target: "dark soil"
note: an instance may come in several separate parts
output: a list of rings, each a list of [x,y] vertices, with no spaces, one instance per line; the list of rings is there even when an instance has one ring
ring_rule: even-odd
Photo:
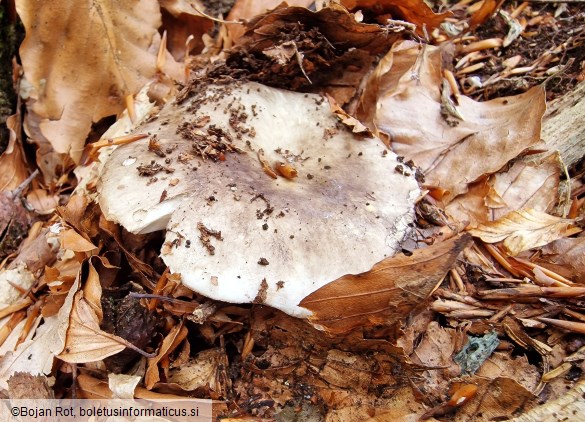
[[[6,149],[9,133],[5,125],[7,117],[14,113],[16,101],[16,97],[12,84],[12,59],[16,51],[17,41],[21,38],[17,36],[16,24],[13,24],[10,11],[6,9],[6,1],[0,5],[0,154]]]
[[[519,94],[538,84],[546,83],[548,101],[569,92],[579,82],[583,61],[585,57],[585,4],[569,3],[566,10],[554,19],[558,5],[532,3],[532,15],[537,16],[547,16],[543,23],[530,26],[509,46],[501,49],[496,52],[486,61],[486,65],[477,72],[466,76],[479,76],[483,82],[492,75],[500,73],[505,69],[503,63],[506,59],[519,55],[523,57],[517,67],[531,66],[542,55],[560,46],[564,47],[561,53],[556,55],[560,60],[549,64],[549,68],[555,66],[566,67],[560,71],[549,75],[535,76],[531,72],[521,75],[508,77],[475,92],[473,96],[479,100],[487,100],[503,96]],[[508,26],[500,14],[496,14],[479,27],[474,33],[479,40],[494,38],[504,38],[508,31]],[[463,56],[459,55],[454,61],[454,64]],[[506,8],[509,12],[513,8]]]
[[[210,15],[215,16],[221,15],[225,17],[229,12],[236,0],[203,0],[203,4],[205,5],[206,10]]]

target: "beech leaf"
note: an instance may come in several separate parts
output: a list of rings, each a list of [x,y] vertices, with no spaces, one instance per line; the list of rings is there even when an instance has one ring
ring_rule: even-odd
[[[156,57],[160,42],[160,37],[157,30],[162,21],[157,0],[147,0],[140,2],[139,8],[134,2],[120,2],[109,0],[86,2],[51,0],[40,3],[26,0],[17,2],[16,7],[25,27],[26,37],[22,44],[20,51],[24,72],[23,86],[27,88],[27,124],[32,131],[35,142],[43,143],[48,141],[56,152],[68,154],[76,161],[80,158],[86,138],[93,122],[122,111],[125,97],[136,93],[156,72]],[[179,75],[177,65],[168,54],[165,71],[172,76]]]
[[[82,292],[78,292],[75,296],[66,337],[65,348],[58,358],[70,363],[82,363],[98,361],[106,358],[122,351],[127,347],[136,350],[134,346],[125,340],[116,336],[105,332],[100,329],[97,316],[93,309],[85,300]]]
[[[459,254],[469,242],[470,236],[463,235],[430,247],[414,251],[411,256],[399,255],[384,260],[377,264],[368,272],[356,275],[347,275],[326,285],[303,299],[298,305],[314,312],[308,319],[317,328],[336,334],[348,332],[355,328],[383,323],[388,324],[403,318],[417,305],[426,299],[429,294],[451,267]]]
[[[574,220],[557,217],[532,209],[526,209],[527,210],[514,211],[495,221],[483,224],[470,231],[473,236],[481,238],[485,243],[494,243],[502,241],[504,247],[510,255],[514,256],[523,251],[545,245],[555,240],[575,234],[582,230],[574,225]]]
[[[358,118],[386,137],[396,153],[414,161],[425,173],[426,183],[446,189],[448,193],[443,199],[447,204],[458,195],[468,192],[468,185],[496,172],[511,160],[540,141],[541,120],[545,110],[544,87],[535,87],[517,96],[500,98],[480,103],[462,95],[458,97],[457,112],[464,117],[464,121],[447,116],[441,102],[442,70],[442,50],[436,47],[419,45],[407,41],[396,43],[382,60],[369,80],[361,100]]]

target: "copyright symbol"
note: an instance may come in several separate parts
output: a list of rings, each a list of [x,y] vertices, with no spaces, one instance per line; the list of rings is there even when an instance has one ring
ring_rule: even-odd
[[[11,414],[16,417],[17,416],[19,416],[20,412],[19,408],[17,407],[12,407],[11,410]]]

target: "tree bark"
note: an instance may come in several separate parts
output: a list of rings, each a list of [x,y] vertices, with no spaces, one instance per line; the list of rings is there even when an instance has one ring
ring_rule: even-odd
[[[544,118],[541,135],[548,146],[552,149],[558,149],[565,164],[569,169],[582,160],[585,153],[585,108],[585,82],[581,82],[576,88],[566,95],[551,104]]]

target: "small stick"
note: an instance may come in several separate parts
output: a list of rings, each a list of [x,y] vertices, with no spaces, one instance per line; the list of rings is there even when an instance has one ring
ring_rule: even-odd
[[[474,310],[459,310],[450,312],[444,315],[448,317],[459,319],[482,318],[494,316],[495,311],[484,309],[476,309]]]
[[[571,281],[567,279],[556,273],[544,267],[540,266],[522,258],[514,257],[513,259],[525,265],[533,270],[537,268],[543,273],[549,277],[554,279],[560,283],[566,286],[572,286],[576,284]]]
[[[28,297],[24,299],[10,305],[0,310],[0,319],[3,318],[8,315],[12,314],[25,308],[32,304],[34,302],[29,298]]]
[[[466,293],[465,285],[464,284],[460,276],[456,270],[457,269],[451,269],[450,272],[452,278],[457,286],[460,293]]]
[[[585,295],[585,287],[543,287],[530,285],[528,286],[509,288],[479,291],[476,293],[484,299],[493,300],[506,300],[518,298],[536,298],[540,297],[565,298],[581,297]]]
[[[496,247],[490,244],[484,244],[485,248],[492,256],[501,265],[514,276],[519,277],[521,274],[515,269],[512,266],[504,256],[500,252]]]
[[[10,318],[5,325],[0,328],[0,347],[4,343],[14,328],[23,320],[26,315],[26,311],[20,311],[13,314]]]
[[[585,334],[585,323],[569,321],[561,320],[539,317],[538,320],[552,326],[574,332]]]
[[[493,322],[498,322],[502,320],[513,308],[513,304],[509,304],[504,308],[496,313],[491,317],[490,317],[488,321]]]
[[[492,39],[487,39],[475,42],[470,44],[466,46],[461,47],[460,52],[464,54],[477,51],[482,51],[482,50],[498,48],[502,46],[503,42],[502,38],[490,38]]]
[[[572,310],[571,309],[563,308],[562,311],[565,314],[579,320],[583,322],[585,322],[585,315],[582,314]]]
[[[39,169],[37,169],[26,178],[17,188],[10,192],[9,193],[12,199],[15,199],[20,196],[20,195],[28,186],[32,181],[32,180],[38,176],[40,172]]]

